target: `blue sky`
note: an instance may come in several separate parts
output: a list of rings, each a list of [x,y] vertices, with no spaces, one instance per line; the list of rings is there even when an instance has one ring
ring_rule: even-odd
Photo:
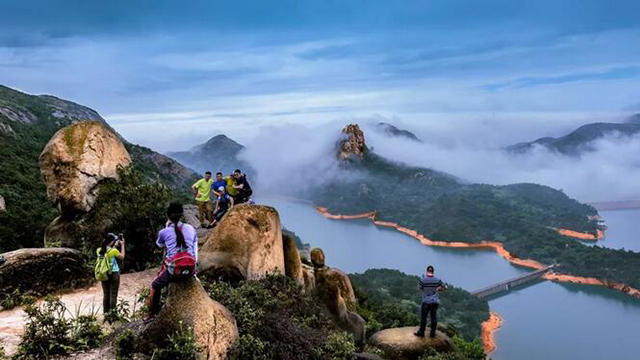
[[[481,120],[498,117],[506,122],[545,121],[542,132],[573,126],[578,122],[640,111],[640,2],[631,0],[609,1],[582,0],[554,1],[260,1],[231,2],[201,1],[21,1],[4,2],[0,16],[0,83],[32,93],[51,93],[95,108],[126,137],[163,151],[188,147],[222,131],[243,141],[251,137],[259,126],[289,123],[315,123],[386,117],[409,123],[432,123]]]

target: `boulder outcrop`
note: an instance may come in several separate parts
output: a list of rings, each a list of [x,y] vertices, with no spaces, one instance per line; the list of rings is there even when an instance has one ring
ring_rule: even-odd
[[[90,272],[86,270],[84,257],[80,251],[66,248],[27,248],[9,252],[2,254],[6,260],[0,267],[0,297],[10,296],[16,292],[20,294],[46,294],[87,285],[93,282]]]
[[[279,215],[275,209],[267,206],[242,204],[232,208],[214,230],[209,233],[199,253],[199,270],[202,274],[225,278],[254,280],[275,272],[285,274],[285,266],[281,225]]]
[[[49,225],[45,232],[45,245],[50,246],[59,246],[77,248],[81,247],[80,238],[80,228],[83,216],[92,209],[98,192],[98,184],[107,179],[117,179],[117,168],[131,164],[131,159],[126,149],[116,133],[101,122],[79,122],[61,129],[54,135],[45,147],[39,158],[41,172],[46,184],[48,197],[55,202],[60,211],[60,216]]]
[[[366,338],[365,327],[366,329],[366,323],[362,317],[356,313],[349,310],[356,302],[355,294],[349,277],[338,269],[331,268],[324,266],[324,254],[320,248],[314,248],[311,252],[311,256],[314,267],[315,288],[318,295],[334,318],[334,319],[342,329],[349,332],[354,335],[354,339],[357,344],[362,344]]]
[[[285,271],[286,275],[296,281],[300,286],[305,284],[302,265],[300,254],[296,246],[295,241],[291,236],[287,234],[283,234],[282,238],[283,242],[283,247]]]
[[[441,331],[437,331],[434,339],[428,336],[422,337],[417,337],[414,334],[418,327],[403,327],[401,328],[394,328],[382,330],[374,334],[368,339],[368,343],[384,351],[386,358],[402,360],[417,360],[429,349],[433,349],[439,352],[448,352],[454,350],[450,338]]]
[[[366,145],[363,131],[360,128],[358,124],[348,124],[342,131],[345,138],[339,142],[339,151],[338,155],[339,159],[344,160],[356,158],[357,159],[362,159],[368,150]]]
[[[115,133],[100,122],[80,122],[66,127],[58,131],[52,138],[45,147],[39,158],[41,172],[46,184],[48,197],[58,205],[62,215],[88,212],[92,207],[97,195],[97,187],[100,182],[109,178],[117,178],[117,167],[131,164],[131,159],[124,145]]]
[[[195,340],[202,352],[205,359],[225,359],[228,351],[233,347],[238,335],[238,331],[235,319],[229,310],[209,297],[207,293],[196,279],[191,279],[185,282],[173,283],[169,286],[167,299],[162,309],[154,321],[142,326],[138,338],[141,352],[151,353],[154,348],[161,346],[165,343],[168,335],[177,331],[184,327],[192,327],[194,334]]]

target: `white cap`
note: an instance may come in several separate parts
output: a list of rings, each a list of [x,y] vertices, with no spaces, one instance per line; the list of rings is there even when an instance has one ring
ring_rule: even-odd
[[[218,189],[218,191],[226,190],[225,189],[225,187],[224,186],[220,186]]]

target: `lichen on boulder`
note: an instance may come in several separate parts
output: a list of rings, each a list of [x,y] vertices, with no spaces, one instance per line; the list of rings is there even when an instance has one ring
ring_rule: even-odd
[[[232,208],[214,230],[209,233],[199,253],[199,272],[217,278],[221,275],[229,277],[234,277],[238,280],[243,279],[253,280],[261,278],[271,273],[285,273],[284,255],[281,225],[279,215],[275,209],[267,206],[242,204]]]
[[[434,339],[428,336],[422,337],[418,337],[414,335],[418,327],[403,327],[401,328],[393,328],[382,330],[372,335],[368,340],[369,344],[382,350],[387,358],[402,360],[418,360],[427,350],[432,349],[439,352],[448,352],[453,351],[453,346],[450,338],[442,332],[438,330]]]
[[[225,359],[228,351],[233,347],[238,337],[238,330],[234,316],[227,308],[210,298],[198,280],[192,279],[186,281],[173,283],[169,287],[166,302],[157,317],[147,325],[143,325],[139,330],[138,340],[139,350],[145,353],[152,353],[154,348],[163,346],[166,342],[168,335],[188,327],[193,330],[196,343],[202,352],[203,359]]]
[[[283,234],[282,238],[283,240],[283,248],[285,264],[285,275],[293,279],[296,283],[300,285],[304,285],[304,278],[301,258],[298,250],[296,246],[295,241],[291,236],[287,234]]]
[[[92,274],[87,269],[85,265],[85,259],[80,251],[64,248],[26,248],[9,252],[2,254],[6,260],[0,267],[0,297],[11,296],[16,293],[22,295],[26,294],[43,295],[67,289],[88,285],[93,282]]]
[[[356,303],[356,297],[349,277],[341,271],[337,269],[324,266],[324,254],[322,250],[318,248],[314,248],[311,252],[311,256],[314,267],[315,290],[319,297],[342,329],[352,334],[357,344],[362,344],[366,338],[365,327],[366,329],[366,323],[362,317],[356,313],[350,310]]]

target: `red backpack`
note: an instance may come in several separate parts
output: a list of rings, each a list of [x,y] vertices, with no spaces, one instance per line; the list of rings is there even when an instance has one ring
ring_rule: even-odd
[[[196,261],[194,257],[185,248],[181,248],[178,253],[171,257],[167,262],[167,269],[170,275],[175,278],[183,279],[187,279],[194,276],[196,267]]]

